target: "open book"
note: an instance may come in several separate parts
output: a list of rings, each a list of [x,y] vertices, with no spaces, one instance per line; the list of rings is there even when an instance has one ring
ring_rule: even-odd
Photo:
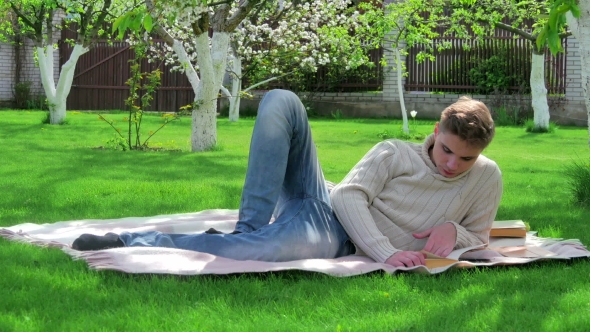
[[[429,269],[444,267],[463,261],[485,261],[501,259],[515,259],[520,260],[524,259],[547,258],[565,258],[555,253],[540,247],[532,245],[522,245],[498,247],[491,247],[483,248],[483,245],[454,250],[446,257],[441,257],[425,251],[420,251],[427,255],[425,266]],[[463,260],[459,258],[464,254]]]
[[[426,255],[425,263],[426,267],[430,269],[434,268],[443,267],[459,262],[459,257],[466,252],[471,251],[469,250],[479,249],[484,247],[484,245],[477,245],[469,247],[454,250],[446,257],[442,257],[438,256],[426,251],[420,251]]]

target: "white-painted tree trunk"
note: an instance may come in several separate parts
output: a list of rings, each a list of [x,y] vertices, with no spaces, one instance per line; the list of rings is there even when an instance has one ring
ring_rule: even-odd
[[[36,47],[42,83],[47,99],[49,107],[50,120],[50,124],[60,124],[66,119],[66,104],[67,98],[71,90],[72,83],[77,62],[80,56],[88,51],[89,49],[79,44],[76,44],[67,62],[62,66],[56,87],[53,75],[54,69],[54,55],[55,51],[52,44],[45,47]]]
[[[211,44],[209,40],[208,33],[204,33],[196,37],[194,45],[197,51],[197,61],[199,65],[199,74],[195,69],[190,61],[186,51],[181,42],[177,40],[173,40],[172,47],[173,51],[177,54],[179,62],[184,68],[188,79],[195,94],[192,112],[191,139],[191,150],[195,152],[211,150],[216,144],[217,140],[216,121],[217,123],[217,99],[221,86],[227,60],[227,55],[229,48],[229,34],[224,32],[214,32]]]
[[[240,57],[234,54],[233,61],[232,71],[231,75],[232,81],[231,91],[231,95],[229,98],[230,107],[229,108],[229,121],[233,122],[237,122],[239,119],[240,99],[241,101],[240,95],[242,76],[242,62]]]
[[[399,49],[395,47],[395,52],[397,68],[397,83],[398,91],[400,102],[401,114],[402,112],[403,125],[402,129],[404,133],[408,134],[410,133],[409,129],[407,112],[405,106],[404,95],[404,91],[402,81],[403,72],[402,69],[401,57]]]
[[[187,77],[192,88],[195,93],[200,83],[200,79],[195,69],[190,61],[187,53],[182,43],[175,39],[171,47],[178,57],[178,60],[183,68]]]
[[[567,23],[572,33],[579,43],[581,57],[582,79],[582,87],[584,94],[584,98],[588,119],[588,143],[590,147],[590,0],[578,0],[578,4],[581,14],[578,19],[574,18],[569,11],[566,15]]]
[[[532,52],[532,59],[530,79],[532,106],[534,113],[534,124],[536,128],[548,129],[550,116],[547,98],[547,90],[545,86],[544,59],[544,52],[538,55],[536,52]]]
[[[192,117],[191,148],[193,152],[209,150],[215,146],[217,141],[216,121],[217,119],[217,99],[225,71],[229,47],[230,33],[214,31],[210,46],[208,33],[204,33],[196,37],[195,42],[195,47],[197,51],[197,61],[199,64],[200,82],[195,90],[195,100]]]

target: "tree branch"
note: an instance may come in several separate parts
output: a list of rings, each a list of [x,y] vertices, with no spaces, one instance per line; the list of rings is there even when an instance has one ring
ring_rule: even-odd
[[[46,34],[47,40],[46,38],[47,45],[52,45],[53,43],[53,10],[50,9],[48,13],[47,17],[45,21],[46,25]]]
[[[174,39],[164,28],[159,25],[155,25],[152,30],[158,34],[164,41],[168,46],[172,47],[174,43]]]
[[[238,8],[232,16],[226,20],[225,29],[226,32],[233,32],[238,25],[248,14],[261,0],[245,0]]]
[[[530,41],[534,42],[536,41],[536,37],[529,33],[517,28],[515,28],[507,24],[501,22],[497,22],[496,24],[495,22],[495,26],[503,30],[508,31],[521,36],[522,37]],[[480,20],[480,21],[488,24],[489,25],[491,23],[486,21]]]
[[[101,28],[107,16],[109,15],[108,10],[113,0],[106,0],[103,2],[103,6],[95,22],[94,26],[90,32],[89,31],[88,37],[85,37],[83,47],[87,47],[94,43],[98,40],[99,36],[98,37],[98,32]]]
[[[226,31],[227,16],[228,17],[229,16],[230,6],[226,4],[225,4],[220,7],[221,8],[216,9],[213,15],[212,20],[213,29],[216,31]],[[241,21],[237,23],[239,24]]]
[[[198,23],[199,22],[193,22],[191,25],[192,30],[194,34],[198,36],[199,35],[203,33],[203,32],[200,27]]]
[[[160,36],[168,46],[172,47],[174,44],[174,39],[163,27],[158,24],[155,24],[152,30]],[[153,0],[147,0],[145,1],[147,9],[150,13],[154,12],[154,7]]]
[[[263,81],[255,84],[245,89],[243,92],[247,92],[259,86],[267,83],[289,75],[293,73],[294,72],[289,72],[282,75],[273,77]]]
[[[229,4],[233,2],[232,0],[222,0],[224,1],[220,1],[212,3],[207,4],[207,6],[212,7],[219,5],[225,4]]]
[[[36,30],[36,26],[26,17],[24,15],[14,4],[13,2],[10,2],[10,6],[17,16],[28,26]]]
[[[80,23],[78,28],[80,29],[80,33],[78,33],[77,42],[77,43],[82,44],[84,43],[85,38],[87,34],[87,26],[88,26],[91,19],[92,11],[92,7],[93,6],[89,5],[85,8],[83,15],[80,15]]]

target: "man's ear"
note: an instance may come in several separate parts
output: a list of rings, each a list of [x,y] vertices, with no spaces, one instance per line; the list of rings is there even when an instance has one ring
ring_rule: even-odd
[[[438,135],[439,131],[439,122],[436,122],[435,124],[434,131],[435,139]]]

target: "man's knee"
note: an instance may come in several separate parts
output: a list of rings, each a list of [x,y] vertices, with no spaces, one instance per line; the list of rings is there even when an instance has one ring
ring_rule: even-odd
[[[272,98],[279,98],[289,100],[295,100],[300,101],[299,97],[293,92],[289,90],[279,89],[275,89],[268,91],[264,96],[265,100],[267,98],[271,99]]]
[[[269,123],[275,126],[279,123],[292,127],[296,127],[306,123],[307,115],[305,109],[298,96],[292,91],[278,89],[267,92],[261,102],[258,111],[257,122],[265,123]]]
[[[296,94],[288,90],[277,89],[269,91],[265,94],[261,102],[259,109],[259,114],[262,112],[275,112],[277,111],[281,113],[292,113],[296,114],[304,111],[304,109],[300,99]]]

